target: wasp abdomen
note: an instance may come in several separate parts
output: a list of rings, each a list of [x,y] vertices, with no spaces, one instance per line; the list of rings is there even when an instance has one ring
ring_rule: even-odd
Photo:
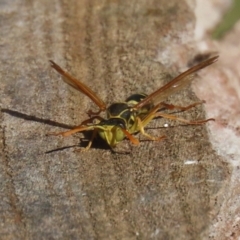
[[[147,96],[146,94],[142,93],[141,94],[137,93],[138,94],[134,94],[127,98],[126,101],[127,102],[129,106],[133,106],[140,102],[142,100]]]

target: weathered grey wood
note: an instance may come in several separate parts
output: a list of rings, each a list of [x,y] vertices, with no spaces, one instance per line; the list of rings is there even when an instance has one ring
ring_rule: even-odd
[[[177,75],[177,72],[167,68],[161,61],[156,61],[158,51],[168,47],[174,42],[181,44],[183,35],[191,36],[193,29],[186,27],[194,23],[193,10],[183,1],[172,0],[164,1],[145,0],[133,1],[89,0],[53,1],[42,0],[30,1],[10,0],[0,3],[1,30],[0,51],[1,64],[0,69],[1,118],[0,167],[1,188],[0,215],[0,231],[1,239],[203,239],[208,237],[208,226],[218,211],[229,180],[231,170],[214,152],[209,142],[206,128],[202,126],[178,126],[171,128],[148,130],[155,135],[168,135],[167,139],[159,143],[142,141],[139,147],[130,146],[130,154],[113,154],[98,140],[89,152],[75,152],[76,147],[64,148],[77,145],[82,134],[63,139],[59,137],[46,137],[46,132],[63,130],[56,124],[77,125],[87,118],[86,110],[94,108],[93,104],[83,95],[68,87],[54,71],[50,69],[48,60],[52,59],[87,84],[107,102],[122,101],[132,93],[142,91],[149,93],[170,79],[170,75]],[[170,99],[180,106],[197,100],[189,90]],[[187,118],[204,118],[204,113],[201,107],[183,114]],[[166,121],[159,120],[152,122],[151,127],[161,127]],[[119,149],[128,147],[128,140],[120,144]],[[196,160],[199,164],[183,164],[188,160]],[[182,51],[185,56],[191,56],[187,48]],[[33,118],[27,121],[27,115]],[[168,59],[169,66],[172,59]]]

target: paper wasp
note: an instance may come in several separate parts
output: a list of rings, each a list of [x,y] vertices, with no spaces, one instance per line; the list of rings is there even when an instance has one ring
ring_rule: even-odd
[[[54,62],[50,61],[52,67],[63,76],[64,81],[71,86],[87,96],[100,108],[98,112],[87,111],[90,118],[84,121],[80,125],[69,131],[57,133],[51,133],[51,135],[58,135],[67,136],[79,132],[92,130],[93,132],[92,136],[85,150],[90,148],[97,132],[101,138],[106,141],[111,148],[121,141],[126,137],[135,145],[139,145],[139,140],[132,135],[139,132],[149,139],[154,141],[158,141],[166,137],[164,136],[158,137],[154,137],[146,133],[144,129],[149,122],[154,118],[161,117],[173,120],[177,120],[189,124],[202,124],[215,119],[209,118],[211,119],[191,121],[169,114],[162,113],[162,110],[167,109],[177,109],[183,111],[187,110],[203,102],[198,102],[185,107],[176,106],[164,103],[164,100],[171,95],[179,91],[189,84],[193,80],[195,72],[212,64],[217,61],[218,56],[214,56],[196,65],[187,70],[176,77],[168,83],[149,95],[141,94],[134,94],[129,97],[123,102],[112,103],[109,107],[103,102],[99,96],[83,83],[73,77]],[[106,119],[99,115],[101,111],[106,111],[107,115]]]

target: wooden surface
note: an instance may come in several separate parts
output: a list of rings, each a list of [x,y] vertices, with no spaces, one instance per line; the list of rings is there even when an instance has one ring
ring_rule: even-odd
[[[137,92],[149,93],[168,81],[179,72],[178,65],[168,68],[174,60],[167,57],[163,61],[157,58],[159,52],[172,46],[184,44],[185,38],[191,38],[194,24],[193,10],[183,1],[172,0],[164,1],[145,0],[133,1],[101,0],[83,1],[71,0],[53,1],[41,0],[31,1],[9,0],[0,3],[1,30],[0,51],[1,64],[0,69],[1,118],[0,133],[1,138],[0,147],[0,195],[0,231],[1,239],[206,239],[210,235],[209,228],[221,205],[231,173],[229,166],[216,155],[209,141],[206,126],[181,126],[177,123],[169,122],[172,128],[161,128],[167,120],[157,120],[150,124],[148,132],[154,135],[168,135],[167,139],[161,142],[142,141],[138,147],[133,146],[125,139],[117,148],[130,150],[130,154],[114,154],[98,139],[91,150],[85,153],[74,151],[86,145],[85,141],[81,142],[82,134],[66,138],[45,136],[49,132],[56,132],[77,125],[87,118],[86,111],[95,107],[86,97],[67,86],[49,66],[49,59],[53,60],[96,91],[108,103],[123,100],[131,94]],[[186,90],[170,99],[172,103],[179,105],[187,105],[197,100],[191,90]],[[181,115],[188,119],[205,118],[202,106]],[[185,46],[182,51],[186,60],[192,51]],[[188,161],[195,161],[195,164],[186,164]],[[212,71],[210,66],[206,71]]]

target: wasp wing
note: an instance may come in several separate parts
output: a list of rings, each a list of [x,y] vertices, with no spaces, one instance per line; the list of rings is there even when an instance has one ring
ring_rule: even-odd
[[[138,109],[150,103],[152,103],[155,105],[162,102],[168,97],[173,94],[176,93],[182,89],[186,86],[191,83],[191,82],[194,78],[194,74],[195,72],[212,64],[217,61],[218,57],[219,56],[215,56],[196,65],[184,72],[179,75],[172,80],[168,83],[149,95],[133,107],[135,108],[133,109]]]
[[[86,85],[70,75],[68,72],[66,72],[59,66],[54,62],[50,60],[51,66],[52,67],[59,73],[63,76],[63,80],[68,84],[77,90],[81,92],[90,98],[100,109],[100,111],[104,111],[106,108],[106,104],[98,97],[96,93],[95,93],[88,87]]]

